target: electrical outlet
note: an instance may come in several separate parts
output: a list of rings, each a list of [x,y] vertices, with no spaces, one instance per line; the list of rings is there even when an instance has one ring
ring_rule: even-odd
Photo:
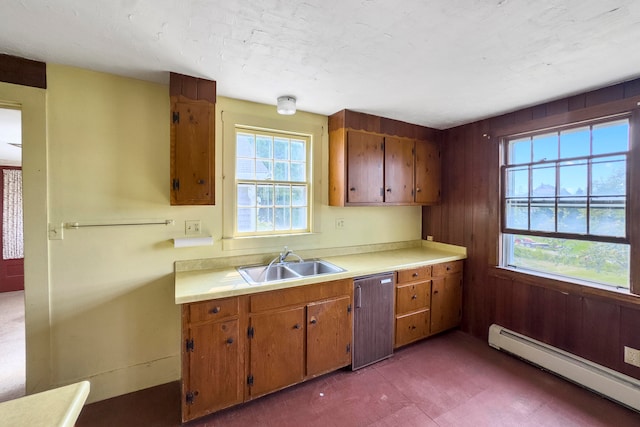
[[[630,364],[637,367],[640,367],[640,350],[625,346],[624,349],[624,362],[628,364]]]
[[[193,235],[200,234],[201,230],[201,221],[199,220],[188,220],[186,221],[185,222],[185,234],[188,235]]]
[[[426,240],[429,241],[433,241],[433,236],[429,235],[428,234]]]
[[[335,224],[335,228],[338,229],[343,229],[345,225],[345,220],[341,218],[337,219],[336,218]]]
[[[63,231],[64,229],[62,224],[58,223],[49,223],[48,226],[48,236],[49,240],[62,240],[64,236],[63,235]]]

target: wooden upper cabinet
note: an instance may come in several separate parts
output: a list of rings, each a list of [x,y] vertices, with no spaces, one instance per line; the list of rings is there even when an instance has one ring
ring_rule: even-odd
[[[170,200],[172,205],[215,205],[215,182],[214,178],[215,156],[215,114],[216,82],[208,80],[171,73],[170,86],[171,118],[171,165]]]
[[[441,186],[441,168],[440,149],[437,143],[430,141],[417,141],[415,147],[415,202],[422,205],[436,204],[440,202]]]
[[[383,164],[384,160],[384,138],[380,136],[376,135],[353,131],[347,132],[347,160],[349,167],[347,173],[347,199],[349,203],[382,203],[384,200],[383,196],[384,174]]]
[[[438,203],[440,195],[440,172],[439,141],[442,133],[438,130],[366,114],[343,110],[329,117],[329,206],[391,205],[421,205]]]
[[[411,204],[413,201],[414,187],[414,140],[410,139],[390,137],[385,137],[385,150],[384,154],[385,162],[385,192],[384,201],[387,203],[392,203]]]

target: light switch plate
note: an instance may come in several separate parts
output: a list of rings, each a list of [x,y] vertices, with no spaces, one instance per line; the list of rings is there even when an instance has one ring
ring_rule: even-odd
[[[64,235],[63,231],[64,229],[62,224],[60,223],[49,223],[48,226],[48,236],[49,240],[63,240]]]
[[[186,221],[185,222],[185,235],[197,235],[201,233],[201,221],[199,220],[188,220]]]

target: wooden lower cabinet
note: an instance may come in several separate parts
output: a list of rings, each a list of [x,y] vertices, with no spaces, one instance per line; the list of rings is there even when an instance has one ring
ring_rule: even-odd
[[[458,326],[461,321],[462,295],[463,261],[446,262],[430,266],[398,271],[398,282],[396,286],[396,313],[395,344],[396,348]]]
[[[241,353],[244,347],[240,337],[240,322],[237,311],[237,298],[221,300],[222,306],[236,308],[230,312],[222,313],[220,304],[196,303],[183,307],[183,377],[182,420],[187,421],[242,402],[244,393],[243,368]],[[217,314],[223,316],[218,319]]]
[[[182,306],[183,340],[182,365],[182,422],[188,421],[269,393],[351,364],[353,279],[335,281],[237,297],[187,304]]]
[[[348,295],[339,298],[307,304],[307,343],[306,374],[308,378],[332,371],[350,364],[351,360],[351,299]]]
[[[299,382],[304,378],[305,307],[297,307],[290,309],[260,314],[250,315],[250,373],[248,377],[249,393],[251,397],[257,397]]]

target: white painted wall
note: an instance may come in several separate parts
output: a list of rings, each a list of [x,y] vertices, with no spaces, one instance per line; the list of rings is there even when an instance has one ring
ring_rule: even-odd
[[[217,206],[177,207],[169,206],[169,99],[167,86],[69,67],[47,64],[48,90],[41,90],[0,83],[0,101],[27,102],[23,109],[25,150],[24,154],[27,327],[27,391],[32,392],[85,379],[92,381],[91,402],[179,379],[180,375],[180,316],[173,295],[173,261],[268,252],[281,241],[239,247],[221,244],[224,200],[222,178],[223,151],[231,149],[224,140],[220,112],[224,111],[277,124],[282,122],[273,107],[220,97],[217,105],[216,146]],[[421,215],[420,207],[336,208],[327,206],[327,117],[301,112],[289,119],[320,130],[321,175],[318,179],[320,232],[309,239],[296,241],[301,249],[324,248],[420,239]],[[124,222],[143,219],[159,220],[174,219],[177,225],[89,228],[64,231],[64,240],[46,240],[46,222]],[[184,233],[184,220],[201,219],[204,230],[214,234],[214,246],[175,249],[170,239]],[[335,218],[345,218],[345,230],[335,230]]]

